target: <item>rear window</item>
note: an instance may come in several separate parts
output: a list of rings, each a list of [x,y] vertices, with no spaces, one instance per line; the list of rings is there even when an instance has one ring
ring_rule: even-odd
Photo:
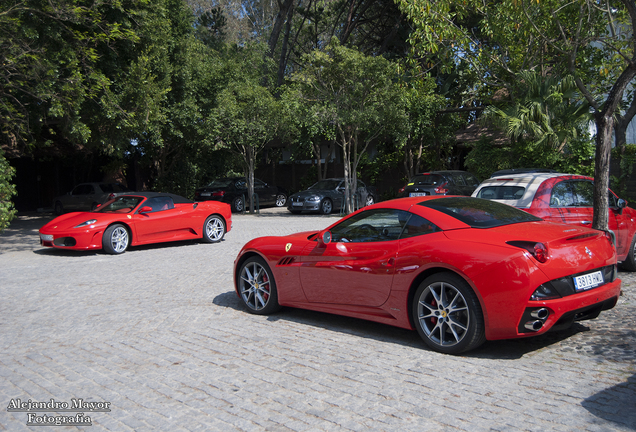
[[[492,201],[477,198],[463,197],[450,197],[424,201],[418,205],[436,210],[451,216],[468,225],[474,228],[488,228],[518,223],[527,222],[540,221],[543,220],[526,212],[507,205]]]
[[[522,198],[525,192],[525,188],[520,186],[485,186],[477,193],[476,197],[490,200],[494,199],[507,200],[518,200]]]
[[[436,174],[426,174],[424,175],[418,175],[412,178],[409,183],[416,185],[426,185],[437,186],[445,182],[445,178],[440,175]]]

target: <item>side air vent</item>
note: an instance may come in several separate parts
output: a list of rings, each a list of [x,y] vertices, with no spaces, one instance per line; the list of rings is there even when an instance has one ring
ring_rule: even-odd
[[[277,265],[279,266],[283,266],[290,265],[295,261],[295,257],[284,257],[279,261]]]

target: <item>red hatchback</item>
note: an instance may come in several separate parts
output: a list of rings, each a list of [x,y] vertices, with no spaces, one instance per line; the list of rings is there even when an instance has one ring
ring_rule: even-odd
[[[508,204],[524,210],[545,220],[583,226],[591,227],[593,219],[593,178],[584,176],[558,173],[522,173],[491,178],[482,182],[472,195],[474,197],[483,198]],[[609,229],[614,232],[616,239],[617,258],[623,268],[630,271],[636,271],[635,249],[636,231],[636,211],[628,207],[625,201],[609,190],[608,194],[609,206]]]

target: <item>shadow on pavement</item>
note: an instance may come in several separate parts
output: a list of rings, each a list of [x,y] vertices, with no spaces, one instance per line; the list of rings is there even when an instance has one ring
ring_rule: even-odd
[[[634,408],[636,405],[636,375],[633,375],[624,382],[608,388],[589,397],[582,402],[582,406],[595,416],[628,428],[632,430],[636,430],[636,412]]]
[[[416,332],[379,323],[359,319],[300,309],[285,307],[279,312],[268,317],[270,321],[286,320],[346,334],[427,350],[427,347]],[[514,360],[547,347],[567,341],[578,334],[590,332],[590,327],[580,323],[576,323],[567,330],[551,332],[539,336],[519,339],[488,341],[478,348],[461,355],[465,357],[499,360]],[[235,292],[231,291],[217,296],[212,302],[216,305],[230,308],[247,313]],[[608,360],[609,349],[616,350],[617,346],[613,344],[602,343],[591,353],[601,355]],[[621,356],[634,356],[633,350],[629,348],[629,344],[624,344],[621,353],[615,353]],[[589,340],[584,343],[586,350],[591,347]],[[576,347],[573,347],[565,351],[576,351]]]

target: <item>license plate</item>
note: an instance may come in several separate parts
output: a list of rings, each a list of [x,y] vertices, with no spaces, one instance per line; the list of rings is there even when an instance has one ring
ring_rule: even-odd
[[[40,234],[41,240],[44,241],[49,241],[49,242],[54,240],[54,236],[52,235],[50,235]]]
[[[203,192],[202,194],[201,192],[201,196],[207,196],[205,197],[211,196],[211,193],[207,192]]]
[[[301,202],[292,202],[292,206],[296,207],[297,206],[303,206],[303,203]]]
[[[429,194],[425,192],[411,192],[410,194],[409,192],[409,197],[426,196]]]
[[[574,277],[575,288],[577,292],[587,290],[598,286],[604,284],[603,276],[601,270],[596,272],[580,276]]]

